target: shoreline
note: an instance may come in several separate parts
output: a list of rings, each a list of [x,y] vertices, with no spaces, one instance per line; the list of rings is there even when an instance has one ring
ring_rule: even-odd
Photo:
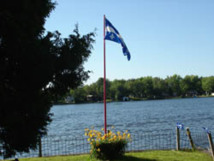
[[[106,103],[122,102],[130,102],[145,101],[160,100],[166,100],[177,99],[181,99],[196,98],[205,98],[214,97],[214,96],[210,95],[211,96],[199,95],[201,96],[191,97],[185,97],[179,96],[181,97],[175,97],[161,98],[149,99],[141,98],[141,99],[139,98],[135,99],[131,99],[128,101],[117,101],[107,100]],[[90,102],[74,103],[53,103],[53,105],[71,105],[86,104],[90,104],[99,103],[103,103],[103,101],[98,101],[96,102]]]

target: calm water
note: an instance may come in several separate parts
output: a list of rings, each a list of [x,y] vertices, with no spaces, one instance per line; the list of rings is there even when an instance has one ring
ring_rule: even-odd
[[[177,122],[181,122],[192,130],[202,131],[202,127],[208,127],[212,131],[214,131],[214,97],[210,98],[198,98],[182,99],[160,100],[147,101],[131,102],[116,102],[107,104],[107,123],[109,127],[115,126],[116,130],[121,130],[123,131],[128,130],[132,133],[153,132],[163,132],[175,130],[175,126]],[[97,129],[101,129],[103,126],[103,103],[96,103],[94,104],[66,105],[56,105],[52,108],[51,112],[54,114],[52,123],[48,126],[48,135],[65,135],[67,134],[72,135],[75,137],[80,136],[82,137],[84,133],[84,129],[93,126]]]
[[[129,130],[130,133],[135,134],[132,141],[128,147],[128,150],[169,149],[175,149],[175,127],[177,122],[181,122],[193,132],[195,131],[203,133],[202,140],[194,138],[198,146],[202,147],[206,149],[209,145],[205,134],[202,129],[202,127],[207,127],[214,133],[214,97],[210,98],[203,98],[181,99],[147,101],[131,102],[123,102],[107,103],[107,120],[109,127],[114,126],[118,130],[122,131]],[[55,137],[48,137],[43,142],[43,156],[88,153],[90,149],[88,142],[82,140],[84,135],[84,129],[93,126],[97,129],[103,128],[103,103],[96,103],[94,104],[68,105],[57,105],[53,107],[51,112],[54,114],[52,123],[48,127],[48,134]],[[17,154],[18,158],[27,157],[38,156],[38,150],[29,153]],[[181,141],[181,145],[188,148],[189,144],[185,137],[185,131],[182,130],[183,134]],[[146,134],[142,137],[138,137],[138,134]],[[66,137],[63,141],[62,137]],[[164,135],[168,133],[171,135]],[[1,155],[0,159],[2,159]]]

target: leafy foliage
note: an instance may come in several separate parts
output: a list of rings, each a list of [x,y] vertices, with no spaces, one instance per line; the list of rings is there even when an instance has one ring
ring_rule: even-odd
[[[214,76],[210,76],[212,77],[206,77],[202,78],[202,88],[205,92],[206,91],[207,94],[209,94],[213,92],[214,92]]]
[[[175,74],[175,75],[166,77],[168,78],[163,79],[156,77],[142,77],[137,79],[123,80],[116,80],[112,81],[106,80],[107,93],[107,99],[114,100],[119,100],[119,101],[123,100],[123,97],[128,97],[134,100],[147,99],[159,99],[173,97],[191,97],[204,94],[208,95],[214,92],[214,76],[206,77],[199,77],[195,75],[188,75],[183,78],[180,76]],[[78,93],[80,97],[76,97],[73,99],[79,99],[87,101],[86,97],[89,95],[93,96],[92,102],[101,101],[103,100],[103,78],[99,78],[98,81],[90,85],[82,86],[81,89],[82,94]],[[75,93],[81,91],[78,89],[72,91],[71,95],[75,96]]]
[[[33,0],[29,1],[23,0],[17,1],[13,0],[11,1],[1,1],[0,6],[0,91],[0,144],[3,144],[5,151],[5,157],[9,157],[17,152],[29,151],[30,148],[35,149],[38,142],[39,135],[43,135],[47,133],[46,127],[50,123],[51,119],[50,109],[54,101],[64,96],[65,93],[78,86],[89,77],[89,71],[85,71],[83,64],[90,55],[92,47],[94,33],[90,33],[82,36],[79,34],[78,27],[75,28],[74,33],[67,38],[61,38],[58,31],[53,33],[49,32],[45,33],[44,24],[46,19],[54,8],[55,4],[48,0]]]
[[[181,82],[180,87],[183,95],[188,94],[193,94],[191,93],[200,94],[202,93],[202,91],[201,78],[200,78],[197,76],[192,75],[188,75],[184,77],[185,78],[181,80]]]
[[[168,77],[167,77],[165,81],[166,81],[168,88],[168,92],[170,96],[180,96],[181,94],[181,90],[180,86],[182,78],[181,77],[181,76],[175,74],[175,75]]]
[[[125,148],[127,144],[128,143],[124,140],[118,140],[120,141],[110,142],[104,142],[98,145],[99,146],[93,145],[94,149],[93,153],[94,157],[102,160],[111,160],[121,158],[125,153]]]
[[[85,135],[89,137],[88,140],[90,142],[91,146],[91,150],[90,152],[92,157],[103,160],[111,160],[115,159],[120,158],[124,155],[125,151],[125,147],[126,147],[128,142],[131,141],[131,136],[127,131],[123,133],[119,132],[119,131],[116,133],[112,132],[114,131],[108,130],[108,133],[105,134],[102,129],[102,132],[92,129],[93,130],[85,129]]]

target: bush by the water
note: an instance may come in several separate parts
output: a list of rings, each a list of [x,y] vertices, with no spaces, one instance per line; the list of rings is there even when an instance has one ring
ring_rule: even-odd
[[[123,156],[125,152],[125,148],[126,148],[128,142],[131,141],[131,137],[128,131],[127,131],[123,133],[119,132],[115,133],[113,131],[109,130],[108,133],[105,134],[102,129],[102,132],[92,129],[93,130],[85,129],[85,135],[89,137],[88,140],[90,142],[91,146],[91,152],[90,150],[91,157],[94,157],[98,159],[105,160],[111,160],[119,158]]]

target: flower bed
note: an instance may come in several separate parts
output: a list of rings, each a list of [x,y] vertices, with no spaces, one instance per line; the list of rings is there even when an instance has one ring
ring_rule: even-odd
[[[90,142],[91,146],[91,152],[90,150],[91,157],[94,157],[98,159],[105,160],[110,160],[119,158],[123,156],[125,152],[125,148],[126,148],[128,142],[131,141],[131,137],[127,130],[125,133],[118,132],[114,133],[113,131],[109,130],[108,129],[108,133],[105,134],[102,129],[102,132],[92,129],[93,130],[85,129],[85,135],[89,137],[88,140]]]

